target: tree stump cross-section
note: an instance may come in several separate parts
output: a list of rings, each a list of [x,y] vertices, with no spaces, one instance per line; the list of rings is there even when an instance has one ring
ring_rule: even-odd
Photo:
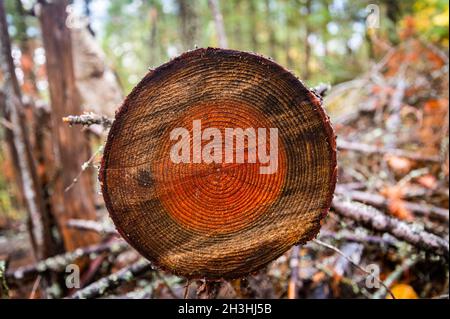
[[[100,174],[103,194],[107,208],[118,230],[126,240],[144,256],[165,270],[189,278],[228,279],[241,277],[259,269],[285,252],[294,244],[304,243],[317,235],[320,225],[330,206],[336,182],[336,149],[334,132],[321,105],[321,99],[308,89],[292,74],[274,62],[258,55],[231,50],[207,48],[187,52],[147,74],[126,99],[117,113],[106,143]]]

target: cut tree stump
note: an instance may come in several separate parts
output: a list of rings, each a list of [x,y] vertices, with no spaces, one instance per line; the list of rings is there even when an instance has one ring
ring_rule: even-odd
[[[336,182],[336,147],[334,133],[327,116],[321,106],[321,99],[308,89],[291,73],[272,61],[257,55],[231,50],[207,48],[187,52],[147,74],[126,99],[117,113],[106,143],[100,173],[103,194],[107,208],[118,230],[125,239],[144,256],[163,269],[188,278],[228,279],[241,277],[259,269],[282,254],[295,244],[302,244],[315,237],[330,206]],[[210,163],[196,157],[194,120],[200,120],[202,129],[217,128],[226,137],[222,140],[214,138],[217,147],[212,154],[221,149],[227,153],[226,128],[254,128],[260,138],[259,128],[267,128],[267,143],[255,145],[270,154],[269,128],[278,128],[278,169],[263,175],[260,168],[266,166],[264,161],[251,162],[249,154],[254,146],[249,139],[233,148],[233,160],[241,145],[245,155],[245,163],[228,162],[216,160]],[[170,153],[176,142],[188,149],[190,163],[173,163]],[[185,128],[193,138],[193,143],[169,138],[175,128]],[[211,141],[207,139],[200,142],[204,150]]]

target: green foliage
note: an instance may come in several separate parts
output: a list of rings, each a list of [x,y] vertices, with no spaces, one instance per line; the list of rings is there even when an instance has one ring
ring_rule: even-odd
[[[290,69],[312,86],[320,82],[338,83],[352,78],[365,71],[376,56],[365,26],[366,8],[372,1],[332,0],[223,0],[219,2],[222,12],[229,48],[256,52],[270,57]],[[142,77],[148,68],[153,68],[188,49],[218,45],[214,20],[207,0],[118,0],[106,2],[102,0],[91,0],[91,11],[96,22],[97,36],[119,77],[127,93]],[[415,0],[399,1],[381,0],[377,3],[380,8],[380,29],[376,30],[378,37],[395,45],[401,41],[400,31],[408,27],[408,17],[412,17],[418,34],[426,40],[448,47],[448,0]],[[18,5],[19,0],[7,0],[6,4],[10,23],[10,33],[17,42],[24,33],[33,39],[38,35],[37,20],[21,12]],[[81,11],[86,4],[85,0],[73,0],[74,5]],[[21,0],[26,10],[31,8],[32,0]],[[310,46],[311,54],[307,54]]]
[[[446,0],[416,0],[412,7],[412,15],[415,21],[416,26],[419,32],[429,41],[440,43],[448,47],[449,27],[449,2]]]
[[[352,78],[367,69],[373,56],[365,27],[366,7],[371,1],[330,0],[311,1],[308,11],[308,0],[229,0],[220,2],[226,32],[230,48],[248,51],[254,51],[273,58],[281,64],[293,70],[299,77],[306,78],[309,85],[314,85],[320,82],[338,83]],[[105,23],[106,31],[102,39],[105,48],[113,62],[128,92],[142,76],[146,68],[156,66],[181,53],[186,46],[186,42],[192,41],[190,48],[199,47],[218,46],[214,22],[207,0],[187,1],[192,9],[189,17],[183,16],[179,4],[186,0],[174,0],[164,1],[118,0],[110,2]],[[441,0],[430,0],[404,1],[397,3],[388,0],[379,2],[381,14],[381,29],[377,31],[379,35],[394,43],[400,41],[398,33],[406,15],[413,15],[425,22],[429,20],[421,16],[425,13],[436,22],[428,26],[424,35],[430,40],[442,41],[448,38],[448,2]],[[181,28],[180,19],[192,19],[198,27],[195,39],[185,39],[186,35]],[[311,48],[311,55],[308,61],[308,72],[305,71],[306,60],[307,40]],[[447,11],[447,20],[442,16]]]

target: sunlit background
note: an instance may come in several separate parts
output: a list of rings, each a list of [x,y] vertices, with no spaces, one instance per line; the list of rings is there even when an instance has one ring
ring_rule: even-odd
[[[383,41],[386,46],[402,42],[402,34],[412,21],[415,29],[423,39],[448,47],[448,24],[449,6],[446,0],[368,1],[326,0],[311,1],[307,0],[231,0],[220,1],[229,48],[256,52],[270,57],[293,71],[311,86],[321,82],[337,83],[350,79],[368,69],[373,61],[380,57],[376,47]],[[215,26],[207,0],[178,1],[174,0],[155,1],[131,0],[74,0],[73,6],[77,15],[89,15],[90,27],[103,48],[111,65],[119,76],[126,94],[148,70],[159,65],[187,50],[197,47],[218,46]],[[34,53],[37,65],[43,65],[45,59],[39,38],[39,29],[34,18],[29,17],[26,32],[27,36],[36,39]],[[368,32],[366,25],[369,4],[376,4],[380,10],[380,28]],[[14,1],[6,1],[10,6],[11,36],[20,37],[22,32],[18,12],[14,10]],[[40,89],[45,90],[45,79],[37,83]],[[30,8],[33,0],[25,0],[23,6]],[[16,51],[17,60],[20,53]]]

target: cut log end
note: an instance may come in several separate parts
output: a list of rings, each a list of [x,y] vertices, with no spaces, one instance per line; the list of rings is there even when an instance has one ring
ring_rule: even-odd
[[[117,228],[124,238],[143,255],[162,268],[188,278],[228,279],[241,277],[259,269],[282,254],[296,243],[303,243],[315,237],[320,228],[320,222],[329,209],[336,182],[336,149],[334,132],[321,105],[321,100],[289,72],[274,62],[257,55],[237,51],[207,48],[188,52],[147,74],[126,99],[117,114],[106,143],[100,174],[103,194],[107,208]]]

